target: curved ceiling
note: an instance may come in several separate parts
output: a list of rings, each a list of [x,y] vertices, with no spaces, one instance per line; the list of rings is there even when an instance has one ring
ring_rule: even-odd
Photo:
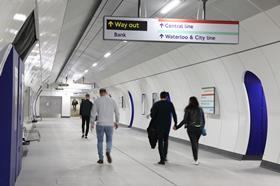
[[[9,43],[11,43],[14,39],[17,33],[23,24],[25,19],[24,18],[19,20],[14,18],[15,14],[19,14],[24,17],[25,16],[27,17],[32,11],[35,7],[35,6],[34,2],[28,1],[30,2],[27,2],[23,0],[0,0],[0,21],[1,25],[0,30],[0,50]]]
[[[102,0],[85,0],[81,1],[59,0],[44,0],[30,1],[18,0],[8,1],[2,0],[5,6],[1,6],[1,10],[7,9],[7,12],[3,11],[4,19],[0,19],[0,24],[4,23],[6,30],[6,35],[3,36],[7,42],[11,42],[15,34],[12,33],[10,29],[18,31],[23,22],[15,22],[12,17],[17,13],[28,15],[32,10],[37,8],[38,21],[39,37],[39,42],[34,47],[25,62],[25,82],[26,86],[29,86],[36,90],[40,86],[44,83],[53,82],[62,67],[65,61],[77,44],[87,27],[88,23],[91,19],[100,3]],[[0,31],[0,48],[1,46],[1,35]],[[17,6],[18,3],[21,6]]]
[[[67,77],[73,80],[78,80],[84,77],[87,83],[99,82],[103,79],[113,75],[119,72],[175,49],[186,44],[176,43],[164,43],[142,42],[130,42],[108,41],[103,41],[103,15],[109,15],[118,16],[137,17],[137,6],[138,0],[103,0],[87,29],[84,35],[77,46],[62,72],[58,80],[61,81]],[[260,0],[208,0],[207,7],[207,19],[218,20],[243,20],[275,6],[280,4],[280,0],[268,0],[264,1]],[[168,14],[164,16],[160,14],[160,9],[170,1],[168,0],[155,0],[153,1],[146,1],[147,5],[147,13],[148,17],[166,17],[190,19],[196,19],[199,7],[201,13],[201,3],[197,0],[184,0],[181,5],[173,10]],[[108,58],[104,58],[104,54],[111,51],[112,55]],[[94,67],[91,66],[95,63],[99,64]]]
[[[63,0],[37,0],[38,6],[40,41],[40,45],[35,46],[26,62],[26,85],[34,88],[38,87],[44,82],[51,83],[55,81],[65,81],[66,77],[72,80],[80,80],[84,76],[87,83],[98,82],[119,72],[154,58],[186,44],[178,43],[131,42],[107,41],[103,41],[103,15],[109,15],[118,16],[137,17],[138,11],[138,0],[85,0],[81,1]],[[208,0],[207,7],[207,19],[222,20],[243,20],[280,4],[280,0]],[[14,20],[13,17],[16,13],[27,15],[35,8],[35,1],[13,0],[0,0],[0,22],[2,26],[0,29],[0,49],[6,44],[12,41],[23,22]],[[174,9],[168,14],[163,16],[160,13],[161,8],[172,0],[143,0],[146,6],[147,17],[165,17],[189,19],[197,19],[199,8],[201,14],[201,1],[197,0],[183,0],[180,6]],[[112,55],[108,58],[104,58],[104,54],[111,51]],[[95,67],[91,67],[94,63],[98,63]]]

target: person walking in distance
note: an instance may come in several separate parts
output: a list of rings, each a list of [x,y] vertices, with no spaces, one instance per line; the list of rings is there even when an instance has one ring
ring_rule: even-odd
[[[96,163],[103,164],[103,143],[104,133],[106,136],[106,155],[108,163],[112,163],[111,151],[112,149],[113,132],[113,128],[117,129],[118,128],[119,118],[119,110],[116,103],[107,93],[106,89],[99,89],[100,97],[96,99],[91,114],[91,120],[92,130],[96,124],[97,143],[97,147],[98,151],[99,159]],[[96,119],[96,115],[97,117],[97,121],[95,121]]]
[[[168,93],[164,91],[160,93],[160,101],[156,102],[152,107],[150,116],[151,116],[153,122],[152,124],[156,130],[156,131],[158,138],[158,148],[160,156],[160,160],[158,164],[164,165],[167,160],[168,146],[168,141],[171,124],[171,116],[173,116],[173,119],[176,126],[177,122],[177,117],[174,106],[173,106],[172,102],[168,100]]]
[[[82,119],[82,138],[86,138],[87,139],[88,134],[89,130],[90,116],[92,108],[93,103],[90,100],[90,96],[91,95],[87,94],[86,93],[85,100],[82,101],[80,107],[80,116]],[[86,129],[85,127],[86,125]]]
[[[75,99],[72,101],[73,111],[76,112],[76,108],[78,104],[78,101]]]
[[[198,152],[199,140],[203,130],[205,126],[205,118],[203,110],[200,106],[199,108],[199,103],[196,97],[190,97],[189,99],[189,103],[186,107],[184,111],[185,112],[183,120],[180,122],[178,126],[174,125],[173,129],[176,130],[185,125],[185,128],[187,128],[187,132],[191,143],[193,155],[195,165],[199,165],[198,158]]]

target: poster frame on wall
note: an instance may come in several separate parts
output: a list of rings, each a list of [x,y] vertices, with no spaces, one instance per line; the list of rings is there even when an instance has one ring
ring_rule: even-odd
[[[204,87],[202,88],[201,89],[201,101],[200,105],[204,112],[204,113],[208,114],[212,114],[215,115],[216,113],[216,87]]]

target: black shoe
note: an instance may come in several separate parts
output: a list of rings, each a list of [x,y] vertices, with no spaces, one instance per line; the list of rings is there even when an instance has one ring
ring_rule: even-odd
[[[84,134],[83,133],[82,138],[84,138]]]
[[[165,162],[163,161],[159,161],[158,164],[163,165],[165,165]]]
[[[85,138],[86,139],[88,139],[86,135]]]
[[[164,161],[165,162],[169,161],[165,158]]]
[[[106,152],[106,155],[108,163],[112,163],[112,159],[109,152]]]
[[[103,164],[103,160],[98,160],[97,163],[99,164]]]

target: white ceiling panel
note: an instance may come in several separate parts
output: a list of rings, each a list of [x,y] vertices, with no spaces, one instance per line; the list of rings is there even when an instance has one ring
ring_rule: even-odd
[[[138,13],[138,0],[102,0],[101,2],[90,0],[68,0],[65,6],[65,12],[52,11],[51,5],[48,7],[49,0],[41,0],[41,4],[45,3],[45,7],[41,11],[45,14],[49,13],[49,16],[39,17],[40,22],[46,22],[60,23],[55,27],[44,25],[41,26],[40,33],[42,60],[46,73],[42,76],[47,77],[51,74],[50,82],[55,81],[59,75],[58,81],[63,81],[67,77],[72,80],[77,80],[84,76],[87,81],[99,81],[110,76],[175,49],[186,44],[178,43],[133,42],[107,41],[103,41],[103,19],[104,15],[115,16],[136,17]],[[241,21],[268,9],[280,4],[280,0],[208,0],[206,13],[207,19],[220,20],[239,20]],[[197,0],[183,0],[181,4],[166,15],[161,15],[160,11],[164,5],[172,0],[146,0],[144,4],[146,4],[146,10],[148,17],[163,17],[189,19],[202,18],[202,4]],[[35,74],[38,74],[38,64],[34,63],[34,69],[29,70]],[[108,58],[104,58],[105,52],[110,52],[113,54]],[[97,7],[99,5],[93,16],[90,12],[93,7]],[[0,28],[0,47],[1,45],[1,35],[3,31]],[[98,63],[97,67],[92,67],[92,63]],[[46,61],[54,61],[47,65]],[[91,17],[90,23],[86,20]],[[9,0],[1,0],[3,1],[7,3]],[[87,29],[82,29],[85,25]],[[88,70],[87,74],[84,70]]]
[[[229,17],[234,20],[243,20],[256,14],[260,12],[260,10],[259,10],[248,1],[246,0],[220,0],[211,4],[211,6],[213,6],[220,10],[223,14],[228,16]]]
[[[65,62],[80,39],[89,22],[100,3],[100,0],[84,0],[80,1],[72,0],[68,0],[66,10],[64,17],[63,24],[61,29],[60,38],[58,45],[58,50],[56,54],[55,59],[54,65],[52,69],[52,75],[50,81],[54,81],[59,73]]]
[[[259,8],[263,10],[264,11],[272,8],[280,4],[280,0],[250,0],[249,2],[251,1],[253,3]]]
[[[14,40],[16,34],[19,30],[23,24],[24,21],[19,21],[14,19],[15,14],[21,14],[27,17],[32,11],[35,7],[35,5],[34,1],[14,0],[0,0],[0,25],[1,23],[0,32],[0,50],[6,45]]]
[[[39,39],[40,43],[35,46],[25,62],[27,67],[29,68],[25,68],[25,82],[26,86],[35,87],[39,87],[42,83],[42,82],[47,80],[50,76],[54,61],[55,54],[57,53],[57,47],[59,39],[60,32],[63,21],[65,9],[66,8],[67,0],[54,0],[50,1],[42,0],[38,0],[38,9],[39,31],[40,32]]]

